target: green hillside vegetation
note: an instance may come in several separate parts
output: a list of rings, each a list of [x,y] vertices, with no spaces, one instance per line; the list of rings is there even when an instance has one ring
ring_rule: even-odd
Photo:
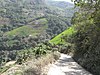
[[[46,25],[42,26],[44,25],[39,26],[41,25],[38,26],[36,25],[33,26],[27,25],[25,26],[23,26],[15,29],[7,32],[3,34],[3,36],[4,37],[0,38],[0,46],[1,50],[7,50],[5,49],[9,50],[13,50],[18,49],[19,50],[20,49],[27,48],[35,46],[35,44],[39,39],[37,36],[43,33],[44,31],[47,27]]]
[[[49,40],[53,37],[59,34],[68,28],[71,24],[69,20],[71,17],[68,18],[68,15],[66,15],[66,11],[62,8],[59,8],[59,6],[53,6],[50,4],[46,3],[46,1],[44,0],[0,0],[0,67],[1,71],[2,69],[6,70],[3,68],[2,68],[7,62],[12,61],[18,61],[18,63],[23,63],[23,59],[27,59],[27,57],[31,58],[35,58],[35,59],[42,56],[42,55],[49,54],[48,51],[51,52],[57,51],[58,49],[55,50],[55,46],[50,44],[48,41]],[[70,31],[74,31],[70,29],[69,28],[68,34],[69,32]],[[72,10],[71,10],[72,16],[73,14]],[[71,4],[68,5],[71,6]],[[67,13],[69,13],[68,11]],[[26,62],[25,60],[24,62]]]
[[[45,1],[41,0],[33,0],[35,1],[29,0],[23,0],[16,2],[18,1],[10,0],[1,0],[0,3],[0,34],[0,50],[16,50],[16,47],[19,50],[24,48],[36,46],[33,43],[41,42],[41,40],[45,41],[45,37],[46,39],[50,39],[56,35],[57,35],[66,29],[70,24],[70,22],[66,20],[69,20],[65,18],[68,16],[67,15],[66,16],[63,8],[61,8],[49,5],[46,4]],[[29,37],[30,34],[33,37]],[[34,36],[35,38],[35,39],[33,38]],[[42,35],[42,39],[41,37]],[[37,35],[39,36],[36,36]]]
[[[26,62],[30,60],[35,60],[31,62],[33,62],[37,59],[43,56],[44,56],[45,58],[46,54],[54,53],[59,51],[59,52],[71,54],[73,55],[73,59],[77,62],[83,67],[95,75],[100,75],[100,0],[88,0],[85,2],[86,0],[74,0],[76,7],[74,10],[74,5],[66,2],[52,1],[49,2],[44,0],[0,0],[0,72],[2,72],[6,71],[9,67],[6,68],[4,65],[8,62],[11,61],[16,61],[15,65],[17,64],[22,65]],[[29,69],[25,70],[25,75],[29,75],[32,71],[34,74],[34,70],[38,70],[42,69],[42,65],[46,65],[48,63],[52,63],[52,58],[56,58],[56,56],[58,60],[58,55],[53,54],[45,60],[43,62],[39,62],[39,64],[35,67],[38,69],[32,68],[32,70],[29,66]],[[42,61],[42,60],[43,59],[39,60]],[[47,61],[51,60],[50,61],[50,62]],[[79,12],[74,12],[77,11]]]
[[[37,31],[36,30],[32,30],[34,29],[28,26],[24,26],[17,28],[13,30],[6,33],[4,34],[7,35],[11,37],[12,37],[16,35],[23,36],[27,36],[32,34],[36,35]]]
[[[41,26],[37,28],[35,28],[31,26],[27,25],[28,26],[23,26],[15,29],[11,31],[5,33],[5,35],[9,36],[10,38],[14,36],[19,35],[20,37],[25,36],[29,36],[30,35],[35,36],[39,34],[45,30],[47,26]]]
[[[77,32],[76,31],[74,28],[74,26],[73,26],[69,28],[64,31],[63,32],[52,39],[51,38],[50,43],[58,44],[62,44],[66,43],[66,40],[64,38],[66,35],[67,37],[72,35]]]

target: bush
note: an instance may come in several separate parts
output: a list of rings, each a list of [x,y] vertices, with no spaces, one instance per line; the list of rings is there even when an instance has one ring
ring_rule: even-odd
[[[40,58],[36,60],[37,61],[33,63],[32,66],[27,69],[22,73],[25,75],[41,75],[42,72],[45,66],[51,63],[52,63],[59,58],[60,54],[57,52],[53,52],[55,53],[48,53],[47,55]]]

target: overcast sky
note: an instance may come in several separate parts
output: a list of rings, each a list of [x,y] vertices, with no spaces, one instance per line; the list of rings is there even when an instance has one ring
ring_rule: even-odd
[[[64,1],[72,3],[71,0],[53,0],[56,1]]]

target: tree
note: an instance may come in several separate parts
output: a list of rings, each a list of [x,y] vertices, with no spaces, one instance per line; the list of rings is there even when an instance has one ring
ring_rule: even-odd
[[[75,5],[80,7],[78,12],[77,13],[76,12],[72,21],[75,26],[76,24],[77,33],[73,36],[74,40],[73,38],[73,42],[75,45],[75,50],[74,59],[80,64],[84,67],[91,72],[96,75],[99,75],[100,73],[99,71],[100,67],[100,58],[99,60],[100,56],[100,20],[99,22],[100,16],[100,0],[86,0],[88,1],[82,0],[74,0],[74,3],[77,4]]]

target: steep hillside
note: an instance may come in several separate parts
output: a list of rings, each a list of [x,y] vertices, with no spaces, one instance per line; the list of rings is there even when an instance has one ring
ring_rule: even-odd
[[[4,35],[11,37],[10,38],[14,36],[19,35],[20,37],[25,36],[29,36],[30,35],[35,36],[37,33],[37,35],[44,31],[46,27],[45,26],[43,27],[44,26],[36,28],[34,27],[33,29],[32,27],[27,25],[28,26],[23,26],[15,29],[11,31],[5,33]]]
[[[63,13],[64,12],[66,13],[64,14],[67,19],[68,22],[70,23],[72,17],[74,13],[77,9],[76,7],[74,10],[74,4],[68,2],[62,1],[48,1],[48,5],[58,8],[63,9]],[[63,14],[62,13],[62,15],[63,15]]]
[[[45,47],[43,44],[43,48],[41,51],[41,43],[46,44],[48,44],[48,40],[59,34],[65,30],[70,26],[71,26],[70,19],[73,17],[67,17],[69,16],[67,11],[63,8],[57,3],[56,2],[57,6],[47,3],[47,1],[43,0],[0,0],[0,56],[0,69],[2,69],[1,66],[3,66],[6,62],[14,60],[17,60],[21,58],[19,57],[21,56],[16,57],[19,51],[22,51],[23,53],[21,57],[22,57],[27,54],[28,54],[28,50],[31,48],[33,48],[31,51],[34,53],[36,52],[33,52],[35,47],[37,47],[36,50],[37,50],[36,55],[41,54],[44,52],[44,55],[46,52],[44,48]],[[52,51],[49,46],[46,46],[46,50],[50,50]],[[65,8],[67,8],[71,9],[70,6],[71,6],[69,3],[69,6]],[[71,11],[70,14],[73,15],[73,12],[75,11]],[[26,50],[26,53],[24,53],[24,50]],[[24,59],[22,58],[20,59],[22,60]],[[37,45],[40,44],[39,46]],[[66,13],[67,12],[67,15]]]
[[[34,24],[34,25],[25,25],[25,26],[22,26],[10,31],[4,33],[3,36],[0,38],[1,40],[0,40],[0,43],[1,45],[0,45],[0,48],[1,48],[0,50],[5,49],[5,50],[8,49],[8,50],[13,50],[13,49],[23,49],[25,46],[27,47],[31,47],[31,45],[33,45],[34,41],[37,42],[38,42],[33,39],[34,41],[32,42],[32,40],[30,39],[35,38],[36,36],[38,36],[37,38],[38,38],[39,41],[39,36],[44,33],[47,27],[47,21],[45,21],[45,19],[37,20],[36,23],[38,23],[38,25],[37,24]],[[4,45],[4,43],[6,44]],[[23,46],[22,48],[21,46]],[[40,25],[39,24],[40,23]],[[4,37],[6,37],[4,38]],[[20,44],[18,45],[18,44]],[[42,23],[41,23],[42,22]],[[31,40],[31,41],[30,40]],[[27,45],[27,46],[26,45]]]
[[[32,24],[31,25],[33,24],[29,22],[37,21],[35,20],[39,19],[44,18],[48,20],[48,24],[50,25],[50,21],[52,25],[52,22],[49,20],[47,19],[54,18],[56,16],[57,16],[56,19],[59,18],[59,20],[65,23],[66,25],[63,26],[62,30],[59,32],[57,32],[57,34],[63,31],[63,29],[64,31],[69,24],[70,26],[70,20],[68,20],[72,18],[70,17],[69,19],[67,15],[66,16],[66,11],[62,8],[61,8],[58,6],[54,6],[50,5],[52,4],[48,5],[45,0],[27,0],[29,1],[25,0],[18,1],[14,0],[6,0],[8,1],[4,0],[1,0],[0,3],[1,3],[0,8],[1,6],[0,10],[0,14],[1,18],[5,18],[9,19],[9,22],[4,25],[7,26],[5,27],[9,29],[8,31],[11,30],[15,29],[24,25]],[[8,24],[10,24],[10,29],[9,28]],[[57,28],[58,26],[60,30],[61,29],[58,25]],[[52,34],[56,35],[56,34],[52,33]],[[72,14],[71,15],[74,13],[72,12],[71,12]],[[6,28],[6,31],[8,30]],[[70,10],[69,6],[68,7]],[[2,24],[1,22],[0,25]],[[3,30],[2,28],[1,31]],[[63,21],[62,19],[63,17]],[[49,29],[48,27],[47,29]],[[50,17],[51,16],[53,17]],[[64,20],[65,19],[67,20]]]
[[[66,42],[65,38],[63,37],[68,37],[74,34],[76,31],[74,28],[74,27],[74,26],[67,29],[52,39],[51,38],[50,43],[53,43],[57,45],[58,44],[65,44]]]

